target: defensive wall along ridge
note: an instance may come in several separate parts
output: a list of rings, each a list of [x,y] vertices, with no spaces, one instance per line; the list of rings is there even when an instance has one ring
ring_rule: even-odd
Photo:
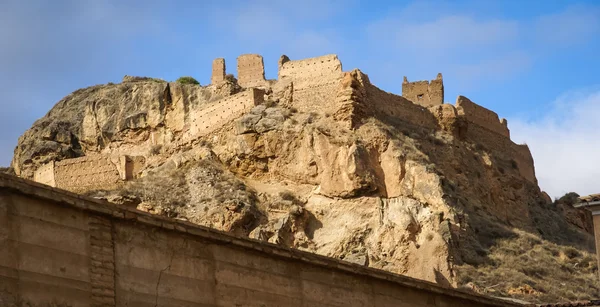
[[[186,139],[194,139],[209,134],[246,113],[255,106],[264,103],[264,91],[257,88],[249,88],[242,92],[221,99],[202,108],[197,109],[190,113],[190,128]]]
[[[328,55],[312,58],[300,60],[290,60],[287,56],[283,55],[278,62],[278,72],[279,82],[293,82],[292,89],[293,105],[301,111],[314,111],[318,110],[331,113],[335,110],[335,103],[336,94],[342,75],[342,64],[336,55]]]
[[[530,181],[536,183],[533,159],[527,146],[516,144],[510,140],[510,133],[505,119],[500,119],[496,113],[476,104],[467,98],[459,95],[455,105],[444,104],[444,91],[442,75],[438,74],[435,80],[410,82],[405,77],[402,83],[402,96],[386,92],[371,84],[367,75],[356,69],[350,72],[343,72],[341,62],[335,54],[300,60],[291,60],[285,55],[281,56],[278,63],[278,81],[265,80],[263,57],[255,54],[246,54],[238,57],[237,64],[239,83],[245,89],[236,94],[197,104],[189,110],[167,113],[164,119],[170,122],[170,126],[183,133],[183,141],[188,142],[214,132],[244,114],[257,105],[263,103],[267,92],[283,88],[292,89],[289,104],[304,112],[320,111],[327,114],[333,114],[337,120],[349,122],[351,127],[358,125],[365,116],[390,117],[414,127],[425,128],[432,131],[440,129],[441,121],[461,117],[468,123],[465,134],[468,139],[489,149],[494,150],[515,161],[521,174]],[[66,160],[45,165],[36,172],[35,180],[52,186],[80,192],[94,187],[107,188],[123,180],[125,166],[113,161],[114,157],[84,158],[72,161]],[[213,60],[211,82],[215,86],[226,80],[226,64],[223,58]],[[181,89],[173,85],[168,94],[184,95]],[[94,130],[96,125],[88,124]],[[124,152],[133,156],[138,154]]]
[[[121,155],[111,154],[98,154],[91,155],[59,161],[52,161],[39,167],[34,174],[34,181],[70,191],[80,193],[96,189],[112,189],[117,187],[125,181],[138,177],[145,164],[145,160],[143,156],[125,154]],[[184,140],[192,140],[211,133],[244,114],[255,106],[264,102],[264,91],[257,88],[250,88],[238,93],[203,105],[197,109],[189,110],[189,127],[184,133]]]
[[[336,306],[418,307],[423,306],[526,306],[511,301],[471,294],[399,275],[246,238],[242,238],[190,223],[153,215],[133,209],[85,197],[8,175],[0,174],[0,290],[0,306],[11,306],[19,304],[36,306]]]
[[[316,109],[335,107],[336,96],[343,76],[342,64],[337,55],[332,54],[312,58],[299,60],[291,60],[285,55],[281,56],[278,62],[278,82],[285,83],[292,83],[294,106],[302,110],[312,111]],[[425,108],[444,104],[444,88],[442,75],[438,74],[434,80],[409,82],[405,76],[402,85],[402,95],[400,96],[380,90],[370,83],[367,76],[361,73],[362,77],[366,80],[368,101],[362,101],[369,104],[368,108],[375,107],[374,113],[382,112],[389,116],[393,116],[405,119],[416,125],[422,125],[427,128],[434,126],[431,120],[424,119]],[[506,119],[500,119],[496,113],[476,104],[464,96],[459,96],[454,107],[457,111],[457,116],[462,116],[470,123],[509,138],[510,136]],[[264,64],[262,56],[254,54],[246,54],[238,57],[237,62],[239,82],[243,87],[265,86]],[[211,80],[222,80],[225,73],[225,62],[221,57],[213,61],[213,74]],[[424,108],[414,107],[410,103]]]

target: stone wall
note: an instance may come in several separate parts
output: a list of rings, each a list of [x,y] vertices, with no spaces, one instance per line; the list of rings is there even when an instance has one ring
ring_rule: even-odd
[[[254,87],[264,85],[266,81],[265,76],[263,58],[262,56],[255,54],[245,54],[237,57],[237,62],[238,82],[241,86],[246,87]]]
[[[313,111],[320,110],[326,112],[334,110],[333,102],[336,100],[336,94],[342,75],[342,64],[336,55],[327,55],[318,57],[291,61],[288,57],[284,55],[279,62],[278,72],[279,82],[293,82],[293,96],[294,106],[303,111]]]
[[[438,126],[437,121],[433,115],[425,108],[419,105],[413,103],[404,97],[389,93],[382,90],[371,84],[367,87],[368,99],[368,106],[377,114],[395,118],[400,121],[406,122],[412,125],[430,129],[434,129]]]
[[[37,169],[34,175],[34,181],[51,186],[78,193],[82,193],[99,189],[108,189],[115,188],[124,181],[133,179],[140,173],[145,164],[145,158],[140,156],[133,157],[129,156],[114,156],[97,154],[76,158],[59,161],[52,161],[44,165]]]
[[[476,104],[464,96],[459,96],[455,105],[459,115],[464,116],[466,120],[470,123],[478,125],[484,128],[509,138],[510,134],[507,125],[507,121],[504,119],[500,120],[497,114],[490,110]]]
[[[203,108],[196,110],[190,112],[190,129],[188,138],[196,138],[210,133],[218,129],[247,112],[256,105],[264,102],[264,91],[256,88],[250,88],[240,93],[230,96],[224,98],[207,105]]]
[[[55,174],[54,172],[55,168],[55,163],[54,161],[50,161],[49,163],[43,165],[39,168],[38,168],[34,174],[34,181],[51,186],[56,187]]]
[[[438,73],[436,79],[431,81],[423,81],[409,82],[405,76],[402,85],[402,96],[418,105],[427,106],[439,105],[444,103],[444,94],[443,79],[441,73]]]
[[[514,142],[511,146],[511,150],[513,153],[514,158],[518,165],[520,174],[525,178],[531,182],[537,184],[537,180],[535,176],[535,172],[534,161],[533,157],[529,148],[526,144],[514,144]]]
[[[212,67],[211,80],[211,84],[216,84],[224,80],[225,78],[226,73],[226,69],[225,60],[222,58],[218,58],[214,60],[213,59]]]
[[[487,149],[493,151],[507,159],[513,159],[517,164],[519,172],[524,178],[533,183],[537,184],[537,180],[535,176],[534,161],[530,151],[527,145],[520,145],[513,142],[507,137],[473,123],[469,122],[467,130],[467,137],[474,143],[483,145]]]
[[[55,181],[56,187],[74,192],[84,192],[93,189],[108,189],[117,186],[121,180],[121,176],[118,169],[118,160],[112,161],[110,156],[102,155],[95,155],[91,156],[87,156],[55,162],[54,171]]]
[[[355,306],[424,306],[524,306],[519,304],[442,287],[434,284],[321,256],[280,247],[272,244],[236,237],[207,228],[146,213],[62,191],[6,175],[0,175],[0,289],[0,306],[16,305],[65,307],[70,306]]]

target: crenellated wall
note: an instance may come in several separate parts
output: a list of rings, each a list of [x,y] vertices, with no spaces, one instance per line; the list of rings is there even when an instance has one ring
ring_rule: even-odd
[[[226,67],[225,60],[222,58],[218,58],[214,60],[213,61],[212,65],[211,84],[216,84],[224,80],[225,79],[226,71]]]
[[[507,125],[507,121],[504,119],[501,121],[496,113],[490,110],[476,104],[464,96],[459,96],[455,105],[459,114],[465,117],[467,121],[504,136],[510,139],[510,134]]]
[[[439,105],[444,103],[444,92],[443,79],[441,73],[438,73],[437,77],[430,82],[428,81],[422,81],[408,82],[407,78],[405,75],[402,85],[402,96],[418,105],[427,106]]]
[[[257,54],[245,54],[237,57],[238,83],[244,87],[253,87],[260,86],[264,85],[266,81],[265,76],[264,65],[262,56]]]
[[[280,58],[278,70],[279,82],[293,82],[293,97],[294,105],[299,109],[305,111],[315,111],[316,109],[324,111],[331,111],[333,107],[332,104],[335,100],[336,94],[342,75],[342,64],[336,55],[328,55],[312,58],[292,61],[285,54]]]

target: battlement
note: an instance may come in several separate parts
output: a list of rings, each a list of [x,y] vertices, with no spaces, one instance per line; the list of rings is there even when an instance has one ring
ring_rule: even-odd
[[[429,81],[421,81],[409,82],[406,76],[404,76],[402,87],[402,96],[416,104],[427,106],[439,105],[444,103],[444,90],[442,74],[438,73],[436,79]]]

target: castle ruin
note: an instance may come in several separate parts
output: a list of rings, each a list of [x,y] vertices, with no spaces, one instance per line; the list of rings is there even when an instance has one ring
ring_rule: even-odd
[[[212,68],[211,80],[211,84],[215,84],[220,82],[224,80],[225,79],[226,71],[225,60],[222,58],[218,58],[213,61]]]
[[[444,103],[444,89],[442,75],[438,74],[436,80],[409,82],[405,76],[402,85],[402,95],[393,94],[382,90],[371,84],[367,75],[358,70],[343,71],[341,61],[333,54],[293,61],[283,54],[278,61],[278,80],[266,80],[262,55],[244,54],[237,58],[238,83],[243,89],[236,93],[215,95],[210,92],[224,82],[233,82],[226,77],[226,64],[223,58],[216,58],[212,64],[211,84],[201,88],[207,92],[191,109],[171,97],[185,95],[185,90],[177,83],[166,83],[165,99],[170,102],[169,111],[165,116],[165,122],[172,131],[152,138],[153,145],[170,143],[173,133],[181,134],[184,141],[189,142],[211,134],[248,112],[255,106],[263,103],[268,93],[277,94],[278,103],[296,108],[301,112],[321,112],[332,115],[338,122],[345,123],[352,128],[359,126],[365,117],[393,118],[395,122],[432,131],[443,129],[450,131],[458,137],[498,152],[508,159],[515,161],[522,176],[536,184],[533,159],[527,145],[519,145],[511,141],[507,121],[499,118],[496,113],[477,104],[463,96],[459,96],[454,105]],[[69,190],[85,190],[90,188],[115,184],[132,178],[136,175],[128,171],[128,165],[143,164],[142,160],[115,162],[115,157],[98,157],[79,158],[57,162],[52,162],[38,169],[34,180],[53,186]],[[91,171],[88,175],[67,176],[65,170],[74,162],[81,163],[86,167],[78,167],[78,172]],[[144,119],[131,125],[148,125],[161,116],[150,114],[155,111],[150,109]],[[121,155],[135,157],[138,153],[125,151]],[[90,122],[83,127],[90,127],[96,129],[94,123]],[[78,187],[71,182],[77,182]]]
[[[430,106],[439,105],[444,103],[444,90],[442,74],[438,73],[437,77],[430,82],[428,81],[424,81],[408,82],[407,76],[404,76],[402,87],[402,96],[418,104],[425,106]]]
[[[245,54],[237,57],[238,83],[244,87],[254,87],[258,86],[263,85],[266,80],[265,79],[264,65],[262,56],[255,54]]]

